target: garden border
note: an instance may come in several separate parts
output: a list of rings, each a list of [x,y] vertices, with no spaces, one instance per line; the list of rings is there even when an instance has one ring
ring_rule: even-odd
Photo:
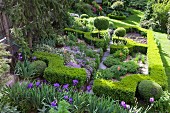
[[[107,80],[102,79],[98,79],[94,80],[93,90],[96,95],[100,96],[105,95],[110,96],[116,100],[121,100],[125,101],[129,103],[134,103],[135,101],[135,97],[138,83],[143,80],[152,80],[156,82],[162,86],[163,90],[167,90],[168,84],[167,80],[167,76],[166,76],[161,58],[159,52],[159,50],[154,40],[154,38],[153,31],[147,30],[148,48],[147,53],[149,68],[149,75],[136,74],[131,76],[127,76],[124,78],[119,82],[115,82]]]

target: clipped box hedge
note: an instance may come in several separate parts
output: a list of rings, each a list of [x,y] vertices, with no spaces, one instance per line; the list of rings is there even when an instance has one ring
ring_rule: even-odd
[[[121,16],[114,15],[112,14],[108,14],[107,16],[112,19],[123,20],[127,19],[126,18],[126,16],[125,15]]]
[[[134,40],[122,38],[113,37],[113,42],[116,41],[116,42],[120,41],[124,43],[126,45],[113,45],[115,44],[110,45],[110,52],[111,54],[118,50],[125,48],[128,48],[129,50],[130,55],[132,52],[140,52],[144,54],[148,53],[147,52],[147,44],[142,44],[132,41]]]
[[[46,62],[48,66],[45,70],[44,72],[44,76],[43,77],[48,81],[52,83],[58,82],[58,83],[62,84],[69,83],[67,84],[72,84],[72,80],[77,79],[79,81],[78,86],[80,86],[84,85],[84,84],[86,80],[86,72],[84,68],[76,68],[68,67],[64,66],[64,62],[63,58],[57,55],[45,52],[34,52],[34,54],[32,54],[38,58],[36,59],[38,59],[42,60]]]
[[[101,38],[103,39],[100,39],[96,37],[92,37],[92,35],[95,36],[98,34],[98,31],[89,32],[85,32],[78,30],[77,30],[70,28],[65,28],[65,33],[68,34],[68,32],[74,33],[74,34],[78,36],[78,38],[80,38],[84,40],[85,40],[85,42],[91,45],[93,45],[98,48],[102,48],[104,52],[105,50],[106,52],[106,50],[108,46],[109,41],[109,37],[105,39]],[[103,34],[107,32],[107,30],[102,30],[104,31],[100,31],[100,34]]]
[[[137,88],[139,82],[143,80],[151,80],[156,82],[162,86],[163,90],[167,90],[168,84],[167,80],[167,76],[166,76],[161,58],[159,52],[159,50],[154,40],[154,38],[153,31],[149,31],[148,29],[147,33],[148,43],[148,48],[147,53],[149,69],[149,75],[136,74],[134,75],[124,77],[121,81],[117,82],[110,81],[108,80],[98,79],[94,80],[93,91],[96,95],[100,96],[105,95],[113,97],[115,99],[123,100],[127,102],[128,103],[134,103],[135,99],[135,96]]]

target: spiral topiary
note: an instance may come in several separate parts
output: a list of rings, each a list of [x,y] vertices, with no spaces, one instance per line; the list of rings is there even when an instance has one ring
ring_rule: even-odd
[[[156,100],[160,98],[163,92],[162,87],[157,83],[153,81],[149,80],[144,80],[140,82],[138,86],[138,90],[139,94],[143,99],[148,100],[152,97]]]

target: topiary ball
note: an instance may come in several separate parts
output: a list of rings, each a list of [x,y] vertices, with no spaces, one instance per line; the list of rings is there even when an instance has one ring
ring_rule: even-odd
[[[117,28],[114,33],[116,36],[120,37],[124,37],[126,34],[126,30],[122,27],[118,28]]]
[[[107,30],[109,26],[109,22],[107,18],[100,16],[102,17],[97,17],[94,21],[94,26],[99,30]]]
[[[112,8],[115,10],[120,10],[118,11],[124,10],[124,2],[120,1],[117,1],[113,3],[111,7]]]
[[[83,19],[84,18],[89,18],[89,16],[87,14],[83,14],[79,17]]]
[[[138,86],[138,91],[141,97],[146,100],[149,101],[150,98],[152,97],[156,100],[160,98],[163,92],[162,87],[157,83],[153,81],[149,80],[144,80],[140,82]]]
[[[32,61],[31,65],[33,68],[34,70],[35,68],[35,72],[36,74],[34,75],[38,76],[43,75],[44,71],[47,66],[46,63],[40,60],[38,60],[33,62]]]

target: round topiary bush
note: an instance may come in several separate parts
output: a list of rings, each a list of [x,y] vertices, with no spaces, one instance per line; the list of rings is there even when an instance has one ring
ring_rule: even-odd
[[[45,62],[38,60],[33,62],[32,61],[31,65],[35,70],[35,71],[36,74],[34,75],[38,76],[43,75],[44,71],[47,66]]]
[[[162,87],[157,83],[153,81],[149,80],[144,80],[140,82],[138,86],[138,91],[140,95],[143,99],[147,100],[147,101],[152,97],[156,100],[160,98],[163,92]]]
[[[89,16],[87,14],[83,14],[79,17],[83,19],[84,18],[89,18]]]
[[[116,36],[120,37],[124,37],[126,34],[126,30],[122,27],[118,28],[117,28],[114,33]]]
[[[107,30],[109,26],[109,22],[107,18],[100,16],[102,17],[97,17],[94,21],[94,26],[99,30]]]
[[[123,10],[124,10],[124,3],[121,1],[116,1],[118,2],[114,2],[111,7],[112,8],[115,10],[120,10],[118,11]]]

